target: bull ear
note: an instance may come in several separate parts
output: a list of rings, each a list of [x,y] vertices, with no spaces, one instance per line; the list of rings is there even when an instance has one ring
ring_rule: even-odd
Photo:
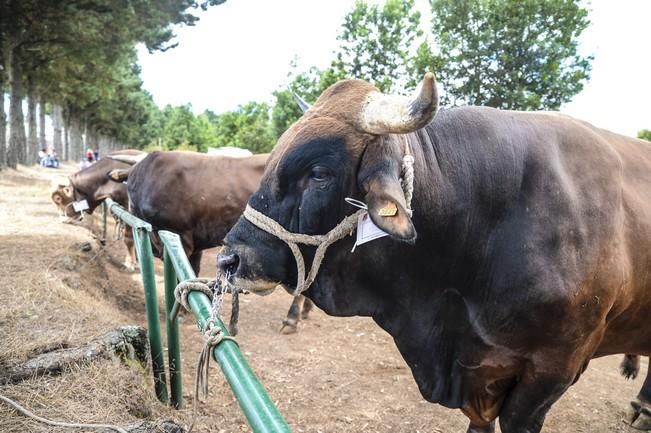
[[[366,182],[366,188],[367,192],[365,199],[372,221],[381,229],[390,235],[394,239],[411,243],[415,242],[417,235],[416,230],[410,217],[406,209],[406,203],[400,182],[395,173],[388,172],[374,176]]]

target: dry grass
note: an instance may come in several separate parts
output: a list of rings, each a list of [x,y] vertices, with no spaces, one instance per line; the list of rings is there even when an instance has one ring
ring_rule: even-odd
[[[59,222],[53,203],[49,203],[50,179],[57,171],[22,167],[18,170],[0,172],[0,259],[0,366],[25,361],[30,355],[61,346],[83,344],[117,326],[130,323],[143,324],[142,289],[136,275],[122,274],[107,262],[120,255],[124,248],[116,241],[103,248],[93,241],[91,252],[81,252],[79,244],[90,239],[87,227],[64,225]],[[116,360],[112,362],[99,362],[56,377],[38,378],[0,388],[1,393],[13,398],[39,415],[63,421],[111,423],[121,425],[142,418],[172,417],[179,414],[156,402],[149,372],[134,364],[127,366]],[[10,433],[64,431],[30,421],[4,406],[0,406],[0,431]]]
[[[141,368],[135,363],[127,367],[117,360],[89,365],[56,377],[34,379],[11,386],[0,387],[0,393],[18,401],[39,415],[57,421],[84,423],[107,423],[121,425],[140,419],[146,419],[170,410],[162,407],[157,401],[151,390],[153,386],[149,373]],[[10,433],[39,432],[63,432],[71,429],[50,427],[18,415],[11,409],[5,406],[0,406],[0,417],[3,432]]]

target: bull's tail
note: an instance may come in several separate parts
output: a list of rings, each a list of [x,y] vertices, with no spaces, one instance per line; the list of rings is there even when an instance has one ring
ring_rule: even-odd
[[[139,155],[116,154],[106,156],[106,158],[111,159],[125,163],[130,165],[134,165],[138,163],[148,156],[147,152]]]
[[[639,373],[640,367],[640,355],[630,354],[626,354],[620,365],[620,371],[623,376],[628,379],[635,379]]]

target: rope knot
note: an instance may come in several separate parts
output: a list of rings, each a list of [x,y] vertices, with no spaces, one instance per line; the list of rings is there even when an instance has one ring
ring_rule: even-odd
[[[191,308],[188,302],[188,296],[191,291],[198,291],[203,293],[212,300],[214,294],[214,290],[218,283],[216,280],[211,280],[204,278],[193,278],[195,279],[186,280],[179,283],[174,290],[175,302],[171,312],[171,320],[175,320],[178,314],[179,308],[182,305],[187,311],[191,311]]]

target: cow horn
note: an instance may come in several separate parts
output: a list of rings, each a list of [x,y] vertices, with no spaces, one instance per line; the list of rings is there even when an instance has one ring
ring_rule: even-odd
[[[294,92],[292,92],[295,100],[298,105],[301,109],[303,113],[307,112],[311,107],[312,106],[308,103],[302,98],[297,94]]]
[[[360,129],[365,132],[376,135],[405,133],[412,132],[425,126],[432,120],[438,107],[438,92],[434,73],[428,72],[419,87],[411,98],[398,95],[388,95],[378,92],[372,92],[368,95],[360,116]]]
[[[108,155],[107,158],[122,162],[130,165],[134,165],[138,163],[148,156],[147,152],[142,154],[136,155],[116,154],[118,155]]]

